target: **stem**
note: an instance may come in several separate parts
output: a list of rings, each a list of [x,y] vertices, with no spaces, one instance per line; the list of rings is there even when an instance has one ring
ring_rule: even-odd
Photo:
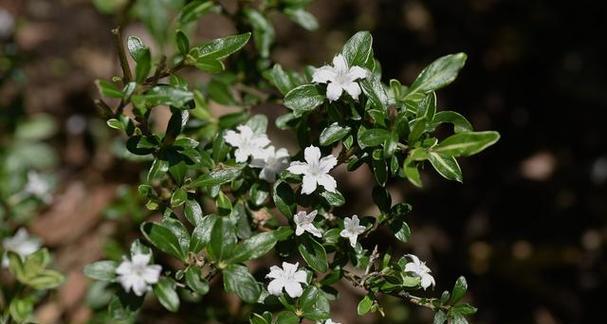
[[[123,43],[121,30],[122,26],[118,26],[111,31],[115,35],[114,40],[118,51],[120,62],[121,67],[123,72],[123,83],[126,84],[132,80],[132,75],[126,54],[125,48]]]

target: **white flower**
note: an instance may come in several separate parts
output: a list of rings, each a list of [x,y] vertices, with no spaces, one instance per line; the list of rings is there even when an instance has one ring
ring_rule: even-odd
[[[355,247],[356,245],[358,235],[362,234],[365,230],[364,226],[359,225],[360,221],[357,215],[353,215],[352,218],[345,217],[344,222],[344,229],[340,233],[340,237],[348,238],[352,247]]]
[[[160,265],[150,265],[151,254],[133,254],[130,261],[125,257],[116,270],[116,274],[118,275],[118,279],[124,289],[128,292],[131,290],[138,296],[142,296],[149,290],[151,285],[157,283],[162,269]]]
[[[289,153],[285,148],[281,148],[276,150],[274,146],[270,146],[263,150],[256,156],[254,158],[250,164],[251,167],[258,168],[262,168],[259,177],[267,182],[274,183],[276,179],[276,175],[278,174],[287,168],[289,164]]]
[[[263,150],[270,142],[266,134],[255,134],[249,126],[241,125],[237,127],[239,133],[229,129],[224,136],[225,141],[232,146],[237,148],[235,154],[236,162],[246,162],[249,156],[256,156],[262,153]]]
[[[15,20],[11,14],[11,13],[6,10],[2,8],[0,8],[0,39],[4,39],[7,38],[11,35],[14,30],[15,24]]]
[[[301,296],[303,292],[302,283],[306,283],[307,275],[304,270],[298,270],[298,263],[292,264],[283,261],[282,265],[282,269],[277,266],[272,266],[270,269],[270,273],[265,276],[273,279],[268,285],[268,292],[273,295],[279,296],[284,288],[289,296],[293,298]]]
[[[333,58],[333,66],[326,65],[315,70],[313,74],[313,82],[318,83],[328,83],[327,88],[326,97],[331,101],[337,101],[345,90],[356,101],[361,93],[361,89],[358,83],[354,82],[358,79],[365,79],[368,75],[368,71],[361,67],[357,66],[348,67],[347,63],[343,55],[339,54]]]
[[[325,324],[342,324],[338,322],[335,322],[331,319],[327,319],[324,323]]]
[[[304,150],[304,155],[306,162],[293,161],[287,170],[295,174],[303,174],[302,194],[310,194],[316,190],[317,185],[322,185],[328,192],[335,192],[337,184],[334,178],[327,173],[337,164],[337,160],[332,154],[321,158],[321,153],[318,147],[310,146]]]
[[[27,182],[25,186],[24,191],[29,194],[38,198],[47,203],[51,201],[50,189],[50,185],[48,181],[42,177],[37,173],[33,171],[29,171],[27,175]]]
[[[313,211],[307,214],[305,211],[299,211],[293,218],[296,225],[296,229],[295,234],[298,236],[302,235],[304,232],[308,232],[317,237],[321,237],[322,235],[320,230],[314,226],[313,221],[317,214],[316,210]]]
[[[417,256],[411,254],[407,255],[411,260],[412,262],[406,263],[404,271],[413,273],[421,279],[420,284],[424,290],[431,286],[435,286],[435,281],[432,275],[430,275],[431,270],[426,266],[424,262],[421,262]]]
[[[20,228],[13,237],[5,238],[2,242],[3,249],[8,252],[9,251],[13,252],[17,254],[22,258],[24,258],[40,249],[41,243],[39,239],[35,237],[30,236],[25,228]],[[5,255],[2,260],[2,266],[6,268],[9,264],[8,257]]]

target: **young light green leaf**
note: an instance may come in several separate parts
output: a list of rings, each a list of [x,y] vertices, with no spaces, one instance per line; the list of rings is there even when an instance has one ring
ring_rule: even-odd
[[[456,159],[452,156],[448,156],[436,153],[437,152],[430,152],[428,158],[435,170],[446,179],[453,180],[460,182],[463,182],[462,172]]]
[[[177,18],[178,22],[182,26],[195,21],[207,13],[211,12],[218,9],[218,6],[212,1],[208,1],[196,0],[189,3],[185,6],[181,10]]]
[[[357,308],[357,314],[360,316],[367,314],[371,309],[373,305],[373,299],[371,299],[369,295],[367,295],[358,303]]]
[[[107,260],[105,261],[100,261],[90,264],[86,265],[84,268],[84,274],[88,277],[96,280],[107,281],[113,281],[116,277],[116,269],[118,265],[116,261]]]
[[[474,130],[472,125],[470,123],[465,117],[458,113],[453,111],[441,111],[436,114],[431,124],[431,129],[435,129],[439,125],[443,123],[449,123],[453,125],[454,131],[456,133],[467,132],[471,132]]]
[[[96,80],[95,83],[100,93],[104,96],[110,97],[113,98],[120,98],[124,97],[122,92],[117,86],[110,82],[106,80]]]
[[[500,137],[499,133],[492,131],[485,131],[481,132],[464,132],[455,134],[447,138],[434,147],[432,150],[443,155],[456,157],[463,156],[470,156],[478,153],[497,142]]]
[[[455,80],[460,69],[464,66],[467,56],[465,53],[458,53],[444,56],[434,61],[421,72],[413,83],[409,89],[408,95],[416,92],[420,92],[424,93],[437,90],[449,84]]]
[[[318,22],[314,16],[309,12],[301,8],[285,8],[284,12],[291,20],[299,25],[305,29],[311,31],[315,30],[319,27]]]

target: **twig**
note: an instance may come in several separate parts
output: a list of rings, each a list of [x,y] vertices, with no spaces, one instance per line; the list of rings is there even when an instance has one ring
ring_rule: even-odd
[[[125,49],[124,44],[122,38],[121,27],[123,26],[118,26],[111,31],[114,35],[115,44],[117,48],[119,56],[120,62],[121,67],[123,72],[123,83],[126,84],[132,80],[132,76]]]

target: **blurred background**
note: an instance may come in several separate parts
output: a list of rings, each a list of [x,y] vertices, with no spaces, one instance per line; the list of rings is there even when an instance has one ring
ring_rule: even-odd
[[[438,0],[316,0],[309,9],[319,19],[320,29],[309,33],[280,16],[276,16],[277,42],[272,59],[290,68],[324,64],[356,30],[370,30],[374,37],[374,50],[383,67],[384,81],[395,78],[408,85],[425,65],[441,55],[462,51],[468,54],[467,64],[454,84],[439,92],[439,107],[457,111],[468,117],[477,130],[498,130],[503,137],[497,144],[476,157],[461,161],[464,184],[448,182],[431,171],[425,173],[423,190],[402,182],[392,184],[393,195],[415,207],[408,221],[414,233],[410,244],[391,246],[395,251],[412,251],[428,260],[437,280],[437,292],[448,289],[460,274],[465,275],[470,287],[469,301],[480,309],[471,323],[585,323],[601,318],[606,284],[607,192],[607,81],[604,55],[607,46],[601,31],[607,31],[607,11],[601,1],[479,0],[444,1]],[[146,164],[126,159],[121,141],[98,116],[92,100],[98,96],[93,80],[109,77],[119,72],[110,32],[116,17],[105,13],[100,1],[74,0],[1,0],[0,5],[0,127],[1,193],[23,185],[29,170],[36,169],[47,178],[53,193],[42,205],[19,204],[15,219],[2,220],[4,235],[23,223],[54,251],[56,266],[67,275],[67,282],[36,310],[42,323],[95,321],[104,292],[103,287],[91,286],[80,271],[85,264],[103,258],[120,256],[127,243],[137,236],[137,223],[147,214],[133,187]],[[334,319],[347,323],[430,323],[432,314],[386,299],[387,318],[352,316],[360,295],[353,288],[341,287],[345,298],[334,306]],[[371,177],[364,169],[342,179],[351,189],[346,200],[356,202],[341,211],[373,215],[368,189]],[[198,25],[197,40],[230,34],[234,27],[221,17],[208,16]],[[151,305],[142,322],[177,323],[181,321]],[[144,26],[133,24],[124,33],[151,39]],[[258,109],[272,116],[280,115],[282,108],[275,106]],[[231,301],[215,301],[208,296],[206,302],[235,307]],[[369,245],[383,240],[382,232],[369,239]]]

